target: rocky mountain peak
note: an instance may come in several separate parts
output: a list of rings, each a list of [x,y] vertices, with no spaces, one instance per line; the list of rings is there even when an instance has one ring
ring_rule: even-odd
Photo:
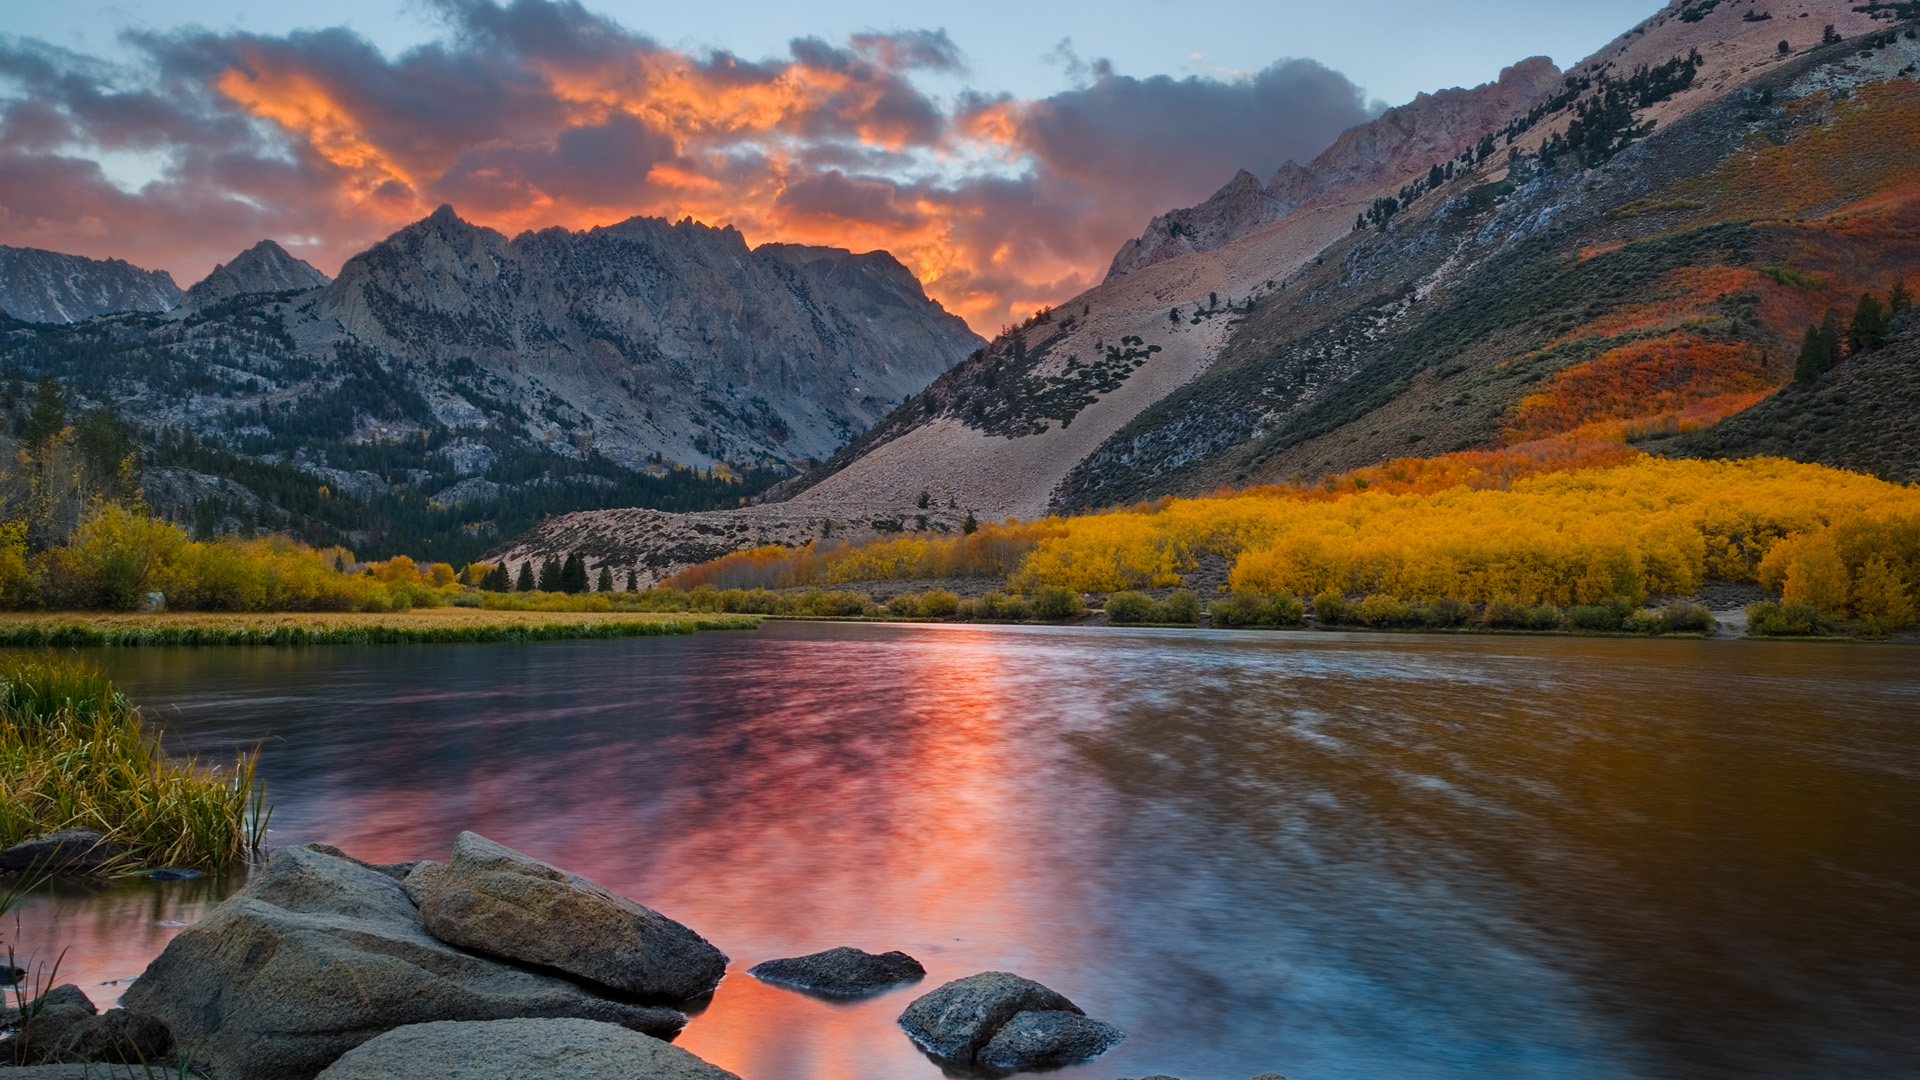
[[[1307,167],[1286,161],[1265,185],[1244,169],[1203,204],[1157,216],[1140,237],[1126,241],[1111,263],[1106,281],[1188,253],[1216,250],[1307,205],[1361,197],[1361,189],[1393,188],[1478,141],[1559,83],[1561,71],[1546,57],[1533,57],[1503,70],[1497,80],[1471,89],[1458,88],[1419,94],[1411,103],[1388,110],[1372,121],[1345,132]]]
[[[331,279],[308,263],[290,254],[271,239],[265,239],[243,252],[228,263],[216,265],[212,272],[188,290],[181,305],[186,311],[195,312],[235,296],[311,290],[329,284]]]
[[[180,302],[181,290],[165,270],[145,270],[120,259],[100,260],[44,250],[0,245],[0,312],[24,321],[56,324],[80,322],[99,315],[131,311],[163,312]]]

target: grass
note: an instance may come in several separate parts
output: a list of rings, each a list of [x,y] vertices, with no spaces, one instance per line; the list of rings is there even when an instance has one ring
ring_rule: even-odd
[[[84,663],[59,657],[19,656],[0,662],[0,842],[8,844],[67,828],[92,828],[128,852],[128,864],[216,867],[242,858],[259,847],[270,812],[256,776],[257,751],[240,754],[231,766],[220,768],[170,756],[162,749],[160,735],[109,679]]]
[[[0,646],[35,648],[101,646],[295,645],[515,642],[572,639],[598,639],[690,634],[700,630],[754,629],[760,620],[740,615],[487,610],[466,608],[432,608],[388,613],[0,613]]]

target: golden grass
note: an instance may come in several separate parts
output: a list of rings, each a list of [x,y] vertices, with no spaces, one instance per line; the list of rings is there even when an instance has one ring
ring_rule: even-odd
[[[0,613],[0,646],[39,647],[199,645],[272,645],[445,643],[612,638],[688,634],[701,630],[754,629],[760,621],[750,616],[692,613],[521,611],[456,608],[433,608],[387,613],[106,613],[102,612]]]
[[[130,863],[214,867],[242,858],[258,848],[269,812],[255,774],[257,752],[241,753],[229,768],[209,767],[194,759],[178,759],[163,751],[159,734],[111,683],[94,668],[69,658],[26,656],[0,660],[0,844],[75,827],[92,828],[129,853]]]

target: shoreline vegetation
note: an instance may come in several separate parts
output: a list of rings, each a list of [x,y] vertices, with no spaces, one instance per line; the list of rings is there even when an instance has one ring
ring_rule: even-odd
[[[148,866],[217,869],[259,852],[271,811],[256,773],[258,750],[241,752],[229,766],[211,766],[196,757],[178,758],[163,749],[163,733],[99,670],[70,658],[32,654],[0,659],[0,847],[80,829],[96,835],[71,852],[55,851],[50,858],[87,857],[96,872],[128,872]],[[59,869],[51,864],[28,872]]]
[[[667,613],[627,611],[429,608],[385,613],[11,612],[0,613],[0,648],[40,648],[257,645],[268,646],[473,643],[603,639],[682,635],[711,630],[751,630],[761,623],[757,616],[715,612]]]
[[[1407,460],[1315,485],[1228,490],[1197,498],[1165,498],[1096,514],[989,525],[962,536],[911,536],[859,545],[758,548],[693,567],[664,583],[691,596],[708,589],[723,609],[777,615],[858,615],[863,596],[832,588],[854,582],[1002,578],[1008,592],[966,601],[929,591],[938,618],[1062,621],[1060,595],[1102,594],[1122,601],[1121,621],[1192,624],[1198,600],[1221,626],[1296,626],[1310,609],[1318,624],[1368,627],[1711,634],[1713,618],[1686,600],[1713,582],[1739,586],[1765,599],[1746,606],[1750,636],[1886,637],[1914,626],[1920,613],[1920,489],[1821,466],[1763,458],[1735,462],[1671,460],[1639,455],[1625,463],[1515,476],[1461,459]],[[1205,603],[1197,593],[1170,619],[1154,618],[1150,591],[1181,586],[1208,561],[1226,568],[1218,596]],[[907,615],[914,600],[893,599],[889,614]]]

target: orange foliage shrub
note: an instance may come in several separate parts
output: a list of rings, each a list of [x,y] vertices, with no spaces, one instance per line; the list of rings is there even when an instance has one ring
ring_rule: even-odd
[[[1712,217],[1721,220],[1798,217],[1915,185],[1914,162],[1920,159],[1920,85],[1906,78],[1859,87],[1847,100],[1833,101],[1823,93],[1789,102],[1786,107],[1823,122],[1777,146],[1760,135],[1708,175],[1677,183],[1673,191],[1705,201]]]
[[[1775,384],[1764,355],[1751,346],[1706,341],[1689,333],[1673,333],[1660,338],[1632,342],[1559,372],[1544,391],[1524,398],[1517,405],[1504,436],[1511,442],[1521,442],[1582,428],[1597,421],[1628,422],[1678,416],[1706,401],[1736,395],[1748,405],[1764,396]]]

